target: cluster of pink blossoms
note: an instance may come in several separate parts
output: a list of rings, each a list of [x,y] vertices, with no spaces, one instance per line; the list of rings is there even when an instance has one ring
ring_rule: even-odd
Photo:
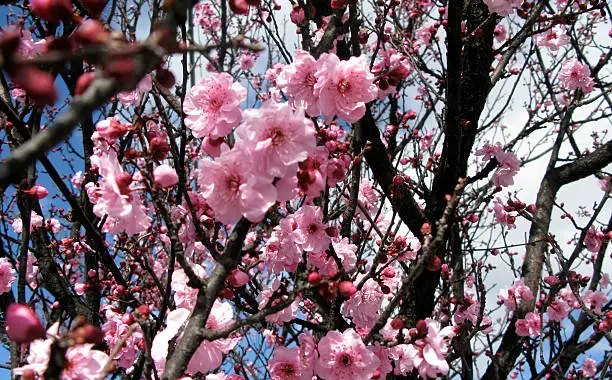
[[[105,367],[110,361],[109,355],[101,351],[93,349],[94,344],[75,344],[67,349],[65,356],[66,364],[61,374],[61,380],[97,380],[105,377],[106,373]],[[59,323],[56,323],[47,330],[47,338],[32,341],[29,346],[29,354],[27,358],[28,365],[13,369],[13,374],[27,378],[42,378],[49,364],[51,352],[51,347],[54,341],[59,338]]]
[[[293,63],[285,67],[275,81],[294,107],[303,107],[309,115],[315,117],[323,114],[326,120],[332,120],[335,115],[343,120],[353,123],[362,118],[365,113],[365,104],[376,99],[378,95],[378,88],[374,83],[374,77],[369,70],[364,56],[358,57],[352,57],[348,60],[342,61],[334,54],[323,53],[317,61],[309,53],[297,50]]]
[[[242,216],[254,222],[261,221],[270,206],[277,202],[293,198],[293,192],[282,191],[288,180],[294,184],[288,188],[295,188],[297,184],[298,163],[305,160],[316,148],[315,130],[312,121],[306,118],[302,109],[294,111],[285,103],[277,103],[270,100],[260,108],[245,111],[244,120],[235,131],[239,139],[233,149],[224,151],[214,160],[203,159],[199,163],[198,179],[203,196],[214,211],[217,218],[225,223],[234,223]],[[275,178],[279,179],[275,184]]]
[[[485,144],[485,146],[475,152],[475,156],[483,156],[482,159],[485,162],[493,158],[495,158],[498,164],[498,168],[494,174],[493,181],[495,186],[507,187],[514,184],[513,177],[518,173],[521,163],[517,156],[512,152],[507,152],[503,151],[500,142],[495,145]]]
[[[142,179],[141,174],[132,175],[123,170],[117,157],[115,140],[132,127],[120,123],[117,118],[109,118],[97,124],[92,139],[94,143],[94,154],[91,158],[92,166],[97,169],[102,178],[97,183],[91,182],[84,185],[90,200],[94,205],[93,210],[96,215],[101,218],[108,216],[107,220],[103,227],[103,232],[120,233],[125,231],[129,236],[146,231],[149,227],[152,221],[135,186],[133,184],[134,180]]]

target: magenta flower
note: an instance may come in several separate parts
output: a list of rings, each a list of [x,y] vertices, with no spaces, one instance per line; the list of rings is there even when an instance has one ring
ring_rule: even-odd
[[[238,221],[242,215],[253,222],[258,222],[263,218],[267,211],[276,201],[276,190],[272,183],[272,179],[261,175],[253,171],[252,160],[246,153],[239,149],[234,149],[223,153],[216,161],[201,160],[199,166],[198,180],[203,195],[215,213],[215,217],[224,223],[233,223]]]
[[[590,76],[591,74],[588,66],[579,62],[575,57],[562,62],[561,69],[559,72],[559,78],[564,88],[571,90],[581,89],[585,93],[590,93],[593,89],[594,84],[593,80]]]
[[[21,304],[13,303],[8,306],[5,317],[6,321],[6,332],[9,338],[14,342],[21,344],[26,344],[37,339],[44,339],[46,335],[45,330],[35,313],[30,307]]]
[[[537,46],[544,46],[548,47],[552,51],[558,51],[559,47],[565,45],[569,43],[570,39],[564,30],[557,26],[550,29],[543,33],[532,36]]]
[[[234,83],[231,75],[224,73],[216,73],[202,79],[190,90],[185,99],[183,110],[186,115],[185,123],[195,137],[202,138],[209,134],[214,138],[223,137],[230,133],[232,129],[240,123],[242,116],[240,105],[246,98],[246,89],[238,83]]]
[[[314,87],[314,94],[319,97],[320,110],[327,120],[331,120],[336,115],[343,120],[353,123],[362,118],[365,113],[365,103],[375,100],[378,94],[378,87],[373,83],[374,77],[369,71],[365,56],[353,57],[346,61],[342,61],[334,54],[323,54],[319,60],[319,69],[316,73],[317,81]]]
[[[348,329],[341,333],[337,331],[330,331],[320,341],[318,346],[319,358],[315,365],[315,371],[318,376],[326,380],[369,380],[372,376],[379,365],[379,361],[376,355],[367,349],[360,336],[352,329]]]
[[[268,369],[270,373],[270,378],[273,380],[309,380],[313,377],[311,373],[309,378],[301,373],[301,367],[299,351],[298,347],[287,348],[283,347],[277,347],[274,351],[273,357],[268,364]]]
[[[585,358],[581,367],[582,375],[585,377],[594,377],[595,375],[598,371],[597,366],[597,362],[594,360],[590,358]]]

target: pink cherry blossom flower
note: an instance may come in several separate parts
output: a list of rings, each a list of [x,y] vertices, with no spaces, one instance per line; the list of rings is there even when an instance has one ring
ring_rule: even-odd
[[[395,370],[396,374],[405,374],[409,373],[416,368],[420,376],[424,378],[435,378],[441,375],[446,375],[450,369],[445,358],[448,353],[449,347],[449,340],[456,334],[454,326],[448,326],[441,329],[439,322],[428,318],[423,321],[427,332],[424,338],[418,339],[413,344],[402,344],[395,346],[391,349],[390,357],[395,361],[396,366]]]
[[[163,165],[157,166],[154,170],[154,180],[156,184],[162,187],[169,187],[173,186],[178,183],[179,179],[177,173],[173,168],[166,164],[161,164]]]
[[[299,351],[298,347],[287,348],[283,347],[277,347],[274,351],[273,357],[268,363],[267,367],[270,373],[270,378],[273,380],[310,380],[312,377],[303,376],[301,372],[301,367]]]
[[[176,269],[172,275],[171,288],[174,292],[174,300],[177,308],[184,308],[190,310],[192,310],[195,305],[198,293],[198,289],[193,288],[188,285],[189,279],[183,269]],[[204,279],[206,274],[205,270],[200,264],[192,264],[191,267],[195,274]]]
[[[572,58],[563,62],[558,76],[564,88],[571,90],[581,89],[584,93],[588,93],[592,92],[594,84],[593,80],[590,75],[591,75],[589,67],[585,64],[580,63],[576,58]]]
[[[582,375],[585,377],[594,377],[598,371],[597,365],[596,361],[590,358],[585,358],[581,367]]]
[[[262,250],[263,259],[269,269],[272,273],[279,274],[283,271],[294,272],[302,260],[302,253],[295,241],[295,235],[293,232],[297,225],[293,216],[289,215],[281,220],[280,224],[274,228],[272,235],[266,242]]]
[[[252,69],[255,63],[255,56],[251,54],[243,53],[242,53],[239,59],[239,66],[241,70],[248,70]]]
[[[329,246],[331,239],[326,230],[328,225],[322,221],[323,219],[323,212],[320,207],[305,205],[300,208],[294,215],[297,226],[294,232],[295,234],[295,242],[301,245],[303,250],[309,252],[318,252],[325,251]]]
[[[560,322],[569,315],[571,309],[567,302],[562,299],[556,298],[550,304],[547,308],[546,313],[549,319],[553,321]]]
[[[509,186],[514,185],[513,178],[516,174],[520,168],[520,161],[517,157],[513,152],[506,152],[499,150],[495,153],[495,157],[498,163],[498,167],[495,173],[493,178],[493,182],[495,186],[501,186],[505,187]]]
[[[515,311],[517,306],[520,301],[530,301],[534,299],[533,293],[529,287],[524,284],[524,279],[521,279],[514,282],[512,286],[508,289],[502,289],[498,296],[499,301],[505,305],[510,311]]]
[[[497,142],[496,145],[485,144],[482,148],[476,150],[475,155],[478,156],[482,156],[482,161],[486,162],[492,159],[495,155],[502,147],[501,143]]]
[[[499,223],[508,226],[509,229],[513,229],[517,227],[514,223],[516,218],[509,213],[505,211],[503,202],[499,197],[494,200],[493,209],[497,223]]]
[[[560,48],[558,47],[568,44],[570,40],[565,31],[560,27],[557,26],[550,29],[543,33],[532,36],[537,46],[544,46],[548,47],[552,51],[556,51]]]
[[[350,317],[357,326],[363,328],[371,328],[378,319],[380,310],[384,296],[379,284],[374,280],[370,278],[364,283],[363,287],[347,300],[343,306],[343,313]]]
[[[315,136],[316,132],[312,121],[305,117],[303,109],[299,108],[295,112],[285,103],[277,103],[273,101],[267,101],[261,108],[244,111],[244,121],[235,132],[240,138],[240,147],[248,150],[253,160],[258,162],[258,168],[266,175],[280,178],[295,175],[298,167],[298,162],[305,160],[310,152],[314,151],[316,144]]]
[[[152,90],[152,77],[148,74],[140,80],[135,89],[131,91],[121,92],[117,94],[117,97],[122,104],[125,106],[135,105],[133,106],[139,105],[141,99],[143,94]]]
[[[148,215],[140,197],[131,185],[133,178],[120,167],[115,151],[109,150],[103,155],[92,157],[92,164],[98,167],[103,178],[99,180],[97,186],[93,183],[86,184],[87,194],[94,205],[93,210],[96,215],[101,218],[108,216],[107,220],[102,229],[106,232],[118,233],[123,232],[132,235],[146,231],[149,227],[152,220]]]
[[[71,179],[71,183],[72,183],[74,188],[76,189],[80,189],[80,188],[83,184],[85,179],[82,171],[79,171],[75,173]]]
[[[496,41],[501,42],[505,41],[507,37],[507,31],[504,25],[502,24],[498,24],[494,29],[494,34]]]
[[[246,98],[246,89],[238,83],[234,83],[230,73],[215,73],[206,78],[201,79],[190,91],[186,96],[183,109],[186,116],[185,123],[195,137],[202,138],[209,134],[214,138],[222,137],[230,133],[233,127],[238,125],[242,117],[240,105]]]
[[[326,380],[343,380],[347,379],[358,380],[369,380],[378,366],[379,361],[375,354],[368,350],[358,334],[352,329],[347,329],[342,333],[335,331],[329,331],[320,341],[318,347],[319,357],[315,365],[315,371],[317,375]]]
[[[499,14],[501,16],[507,16],[513,13],[515,8],[520,6],[521,2],[520,0],[485,0],[484,2],[488,7],[490,12]]]
[[[362,118],[366,111],[365,104],[377,98],[378,88],[373,82],[374,76],[370,73],[364,56],[358,57],[352,57],[348,60],[342,61],[334,54],[324,53],[319,60],[319,69],[315,74],[317,81],[314,87],[314,94],[319,97],[320,110],[327,120],[331,120],[336,115],[341,119],[353,123]]]
[[[593,313],[597,314],[601,314],[603,305],[610,299],[603,293],[599,291],[595,291],[587,290],[582,297],[582,299],[585,304]]]
[[[517,335],[522,336],[537,337],[540,333],[541,326],[540,315],[537,313],[530,312],[526,314],[525,319],[518,319],[515,324],[516,331]]]
[[[251,159],[246,153],[239,149],[233,149],[223,153],[215,161],[201,160],[199,164],[198,181],[203,195],[215,213],[215,217],[224,223],[235,223],[243,216],[253,222],[259,222],[264,216],[269,208],[275,203],[277,195],[271,178],[253,172]]]
[[[94,344],[75,344],[67,349],[65,356],[66,364],[60,376],[62,380],[98,380],[103,376],[105,367],[109,360],[108,355],[104,352],[93,349]],[[55,323],[47,332],[47,339],[43,340],[39,339],[32,342],[29,347],[29,354],[27,358],[28,365],[14,369],[13,373],[20,376],[27,372],[32,371],[41,378],[47,368],[49,362],[52,342],[58,337],[59,324]]]
[[[317,61],[307,52],[299,49],[295,51],[293,63],[284,67],[277,79],[277,84],[283,92],[288,97],[289,101],[293,108],[303,107],[310,116],[315,117],[320,114],[318,97],[315,93],[314,87],[317,81],[316,73],[318,69]]]
[[[15,271],[10,263],[7,258],[0,258],[0,294],[2,294],[10,291],[13,283],[15,280]]]
[[[101,326],[104,333],[104,339],[111,350],[115,348],[118,343],[123,343],[116,356],[113,358],[120,367],[128,369],[133,366],[137,357],[139,350],[139,342],[141,345],[143,338],[142,330],[137,325],[128,338],[128,334],[134,321],[128,318],[124,318],[122,314],[116,312],[111,308],[107,308],[105,312],[106,322]],[[127,325],[126,321],[131,323]]]
[[[416,37],[417,41],[425,46],[429,47],[431,44],[432,39],[434,36],[437,30],[434,26],[428,25],[423,25],[417,29],[416,33]]]
[[[585,246],[586,246],[588,251],[596,253],[599,252],[602,242],[604,235],[601,231],[597,231],[593,225],[587,232],[584,241]]]

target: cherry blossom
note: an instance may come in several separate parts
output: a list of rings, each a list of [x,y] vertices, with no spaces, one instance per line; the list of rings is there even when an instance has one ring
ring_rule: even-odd
[[[353,329],[348,329],[341,333],[337,331],[329,331],[321,340],[318,345],[319,357],[315,365],[315,371],[317,375],[326,380],[341,380],[345,379],[364,380],[369,380],[380,363],[375,354],[368,350],[358,334]]]
[[[537,337],[540,333],[541,326],[540,317],[539,313],[528,312],[524,319],[518,319],[515,324],[516,331],[517,335],[522,336],[526,336]]]
[[[589,93],[593,91],[594,82],[590,76],[591,74],[588,66],[579,62],[576,58],[570,58],[562,63],[559,73],[559,79],[563,85],[564,88],[571,90],[581,89],[585,93]]]
[[[321,112],[327,120],[331,120],[336,115],[343,120],[353,123],[362,118],[365,113],[365,103],[372,101],[378,96],[377,86],[373,83],[374,77],[369,71],[364,56],[358,57],[352,57],[346,61],[342,61],[334,54],[323,54],[320,58],[318,64],[319,68],[315,75],[318,79],[314,87],[314,94],[319,97],[319,104]]]
[[[245,111],[243,122],[235,133],[241,138],[239,147],[248,151],[253,160],[258,161],[259,170],[269,176],[284,177],[295,175],[299,162],[307,158],[308,153],[313,152],[316,146],[314,125],[310,119],[305,118],[304,111],[300,108],[293,112],[286,103],[277,103],[273,101],[267,101],[261,108]]]
[[[15,280],[15,271],[10,263],[7,258],[2,257],[0,260],[0,294],[6,293],[10,291],[13,283]]]
[[[232,128],[238,125],[242,118],[240,104],[246,99],[246,89],[238,83],[234,82],[232,76],[226,73],[217,73],[202,79],[194,86],[186,96],[183,109],[186,115],[185,123],[195,137],[202,138],[208,135],[214,138],[222,137],[231,132]]]
[[[270,207],[275,203],[277,195],[271,178],[257,175],[253,173],[248,154],[240,149],[233,149],[223,153],[216,161],[201,160],[199,164],[198,180],[202,194],[215,212],[215,217],[224,223],[235,223],[243,216],[254,222],[260,221]]]

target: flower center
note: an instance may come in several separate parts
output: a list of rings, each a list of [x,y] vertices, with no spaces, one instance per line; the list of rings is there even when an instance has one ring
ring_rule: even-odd
[[[283,144],[285,140],[285,134],[283,130],[277,127],[274,127],[270,129],[269,134],[273,146],[278,146]]]
[[[343,79],[338,83],[337,88],[338,93],[343,94],[344,94],[350,90],[351,88],[350,80],[346,79]]]
[[[235,194],[237,193],[241,184],[241,178],[237,175],[231,175],[227,177],[226,178],[226,186],[228,193]]]
[[[340,363],[345,366],[348,366],[352,364],[352,357],[347,354],[342,354],[340,358]]]

